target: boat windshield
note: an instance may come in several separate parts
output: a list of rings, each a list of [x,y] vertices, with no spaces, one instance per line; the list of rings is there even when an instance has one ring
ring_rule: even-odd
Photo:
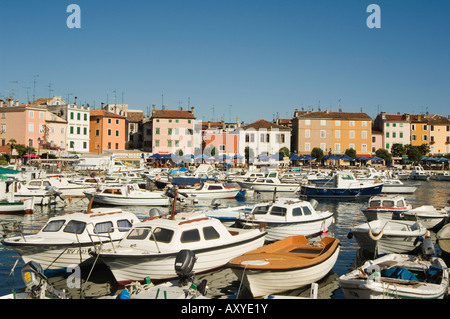
[[[64,224],[65,222],[65,220],[53,220],[55,221],[50,221],[43,229],[42,231],[45,232],[55,232],[59,231]]]
[[[158,227],[154,229],[153,233],[150,237],[149,240],[153,241],[156,239],[157,242],[168,243],[170,243],[173,237],[174,231],[172,230]]]
[[[265,205],[263,206],[256,206],[253,210],[253,214],[266,214],[268,212],[270,205]]]
[[[277,206],[273,206],[270,213],[271,215],[282,216],[286,216],[286,210],[287,212],[286,208]]]

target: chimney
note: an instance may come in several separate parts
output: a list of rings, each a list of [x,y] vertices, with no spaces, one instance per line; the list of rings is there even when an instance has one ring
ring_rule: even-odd
[[[101,102],[101,108],[103,111],[104,107],[104,102]]]
[[[0,108],[4,107],[4,101],[0,99]]]
[[[386,112],[381,112],[381,119],[385,120],[386,118]]]
[[[192,105],[190,113],[191,112],[193,115],[194,113],[194,107]]]
[[[77,105],[77,97],[75,97],[74,100],[74,105]]]
[[[156,106],[154,103],[152,106],[152,110],[155,111],[156,110]]]

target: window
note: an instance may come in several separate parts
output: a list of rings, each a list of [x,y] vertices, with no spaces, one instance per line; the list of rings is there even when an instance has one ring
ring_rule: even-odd
[[[160,128],[156,128],[155,130],[155,134],[158,135],[160,134]]]
[[[105,222],[97,223],[94,228],[94,233],[98,234],[103,233],[108,233],[113,232],[113,223],[110,221]]]
[[[108,142],[107,146],[109,150],[110,148],[111,150],[111,142]]]
[[[166,243],[170,243],[173,237],[174,232],[171,230],[163,228],[157,227],[150,236],[149,239],[149,240],[153,241],[156,240],[157,242]]]
[[[119,130],[116,130],[115,132],[115,136],[118,137],[119,137]]]
[[[335,126],[341,126],[341,121],[339,120],[335,120]]]
[[[362,126],[365,127],[367,126],[367,121],[362,121]]]
[[[309,130],[305,130],[305,138],[309,138],[310,136],[310,130],[308,129]]]
[[[81,134],[81,128],[79,127],[77,127],[77,133],[78,135]]]
[[[160,146],[160,140],[155,140],[155,146],[158,147]]]
[[[168,135],[172,135],[172,128],[168,128]]]
[[[396,132],[393,132],[392,137],[395,138],[396,138]]]
[[[427,141],[428,139],[428,135],[422,135],[422,141]]]
[[[326,124],[326,120],[320,120],[320,124],[321,126],[325,126]]]
[[[100,136],[100,130],[98,129],[96,129],[95,134],[96,136]]]
[[[70,126],[70,134],[74,134],[74,127],[72,126]]]
[[[225,151],[225,145],[221,144],[220,146],[219,144],[219,151]]]
[[[422,130],[426,131],[428,129],[426,124],[424,125],[422,125]]]
[[[390,137],[390,133],[388,132],[386,132],[386,138],[389,138]]]
[[[300,207],[296,207],[298,208],[294,208],[292,211],[292,215],[295,217],[296,216],[301,216],[303,215],[302,210]]]
[[[70,112],[70,119],[72,119],[73,121],[74,117],[74,113],[72,112]]]
[[[77,113],[77,120],[81,120],[81,114],[79,113]]]
[[[6,132],[7,124],[2,123],[1,126],[1,131],[2,133]]]
[[[67,225],[64,229],[64,232],[70,233],[79,234],[83,233],[87,223],[74,220],[70,220]]]
[[[305,125],[310,125],[310,120],[305,120]]]
[[[29,118],[34,118],[34,111],[31,111],[30,109],[29,114]]]
[[[367,131],[362,131],[362,139],[367,139]]]
[[[412,141],[416,141],[417,138],[416,135],[411,135],[411,139]]]
[[[326,138],[326,131],[325,130],[321,130],[320,133],[320,137],[322,138]]]
[[[34,131],[34,124],[33,123],[29,123],[28,126],[28,131],[29,133],[33,133]]]
[[[416,130],[416,125],[415,124],[411,124],[411,130],[414,131]]]
[[[283,207],[273,206],[271,210],[270,215],[281,216],[285,216],[286,214],[287,209]]]
[[[148,228],[136,228],[132,230],[127,237],[127,239],[136,240],[141,240],[145,239],[150,232],[150,229]]]
[[[125,220],[119,220],[117,221],[118,231],[121,232],[125,232],[129,230],[132,226],[132,224],[129,220],[123,219]]]
[[[83,149],[87,149],[87,142],[83,142]]]
[[[320,149],[323,149],[321,150],[326,151],[326,143],[320,143]]]
[[[349,126],[354,127],[355,125],[355,121],[349,121]]]
[[[218,232],[216,231],[214,227],[210,226],[208,227],[204,227],[203,230],[203,235],[205,239],[205,240],[209,240],[216,239],[220,238],[220,236]]]
[[[335,138],[340,138],[340,130],[335,130]]]
[[[259,206],[255,207],[253,211],[251,212],[254,214],[265,214],[267,213],[270,206],[264,205],[266,206]]]
[[[85,112],[84,116],[84,120],[87,121],[87,114]]]
[[[183,243],[187,243],[200,241],[200,235],[198,229],[191,229],[193,230],[188,230],[183,232],[181,235],[180,241]]]
[[[87,135],[87,129],[85,126],[83,129],[83,134],[86,135]]]
[[[96,121],[97,124],[101,123],[100,122],[100,118],[97,118]]]
[[[310,143],[305,143],[305,151],[310,151],[311,150],[310,147]]]
[[[400,132],[399,135],[400,138],[403,138],[403,132]]]
[[[112,135],[112,130],[110,129],[107,130],[107,135],[110,136]]]
[[[349,138],[354,139],[355,137],[355,131],[349,131]]]
[[[55,232],[59,231],[64,224],[65,222],[65,220],[56,220],[49,222],[43,229],[42,231],[45,232]]]
[[[118,126],[119,122],[119,119],[116,119],[116,123]]]
[[[336,152],[340,152],[340,143],[335,143],[334,147],[335,151]]]
[[[108,124],[111,124],[112,122],[111,118],[108,118]]]
[[[172,147],[172,140],[168,140],[168,147]]]
[[[309,207],[308,206],[304,206],[303,209],[304,216],[305,215],[311,215],[312,213]]]
[[[362,144],[361,147],[362,147],[362,151],[365,152],[367,151],[367,144]]]

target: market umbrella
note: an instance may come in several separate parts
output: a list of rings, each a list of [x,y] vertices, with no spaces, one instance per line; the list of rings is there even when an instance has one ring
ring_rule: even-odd
[[[28,155],[24,155],[23,157],[28,158],[39,158],[41,157],[35,154],[26,154]]]
[[[355,159],[347,155],[345,155],[340,158],[341,160],[350,161],[355,161]]]
[[[289,159],[292,160],[301,160],[301,156],[300,158],[297,154],[292,154],[294,155],[291,155]]]
[[[278,154],[274,154],[270,156],[270,159],[281,160],[283,160],[283,156],[281,154],[277,153]]]
[[[269,156],[264,154],[259,154],[257,158],[260,160],[266,161],[270,159],[270,158]]]
[[[244,157],[244,156],[237,154],[236,155],[235,154],[233,158],[236,159],[243,159]]]
[[[381,158],[376,156],[372,156],[374,157],[370,157],[369,160],[374,161],[381,161],[385,160]]]
[[[315,160],[316,158],[308,154],[306,154],[302,156],[301,159],[304,160]]]

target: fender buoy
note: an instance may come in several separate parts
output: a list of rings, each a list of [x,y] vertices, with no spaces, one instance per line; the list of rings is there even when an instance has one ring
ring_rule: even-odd
[[[384,232],[383,231],[383,230],[378,233],[379,234],[375,236],[372,232],[371,228],[370,230],[369,228],[369,234],[370,238],[376,241],[378,241],[382,237]]]

